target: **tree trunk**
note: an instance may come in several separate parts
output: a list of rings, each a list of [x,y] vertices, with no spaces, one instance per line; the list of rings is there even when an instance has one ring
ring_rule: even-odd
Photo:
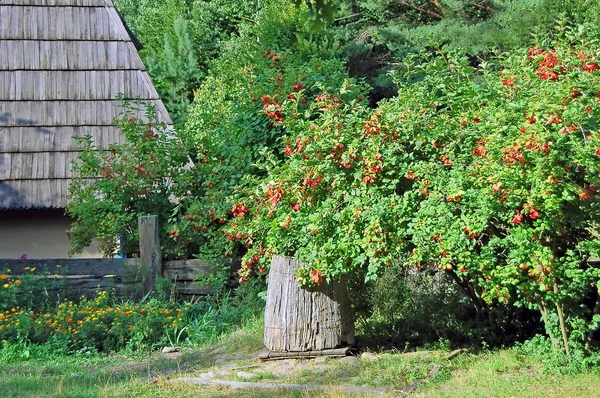
[[[273,351],[280,351],[301,352],[305,351],[329,349],[354,343],[354,325],[351,308],[344,281],[323,282],[318,286],[308,288],[299,286],[294,277],[294,270],[303,266],[300,262],[292,258],[273,256],[271,267],[269,272],[265,319],[264,343],[267,348]]]

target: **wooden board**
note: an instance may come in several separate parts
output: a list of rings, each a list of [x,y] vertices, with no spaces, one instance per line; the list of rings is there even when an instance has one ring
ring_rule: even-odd
[[[225,265],[229,264],[230,271],[233,275],[238,270],[241,264],[241,259],[206,260],[194,259],[190,259],[188,260],[183,260],[165,261],[163,264],[163,276],[171,280],[190,281],[194,280],[198,275],[203,276],[207,276],[211,274],[215,266]]]
[[[127,98],[159,99],[155,90],[148,86],[144,71],[132,69],[126,70],[93,70],[75,71],[53,70],[24,70],[6,71],[0,74],[0,101],[29,101],[62,100],[114,100],[120,93]]]
[[[266,349],[259,353],[258,358],[265,361],[270,360],[274,360],[294,358],[314,358],[319,356],[342,357],[355,354],[357,350],[350,346],[321,350],[300,352],[280,351],[273,351]]]
[[[11,56],[0,56],[0,70],[104,70],[127,69],[146,70],[136,53],[131,51],[130,42],[120,41],[100,41],[96,42],[88,41],[32,41],[6,40],[0,42],[0,54],[11,54]]]
[[[200,296],[209,294],[212,292],[212,288],[210,286],[202,285],[198,284],[198,282],[190,281],[177,281],[175,287],[175,291],[177,295]]]
[[[26,180],[0,181],[0,210],[5,209],[53,208],[65,208],[68,202],[67,198],[70,179],[45,179],[41,180]]]
[[[2,5],[23,5],[46,6],[78,6],[82,7],[97,6],[113,6],[111,0],[2,0]]]
[[[14,180],[60,179],[64,179],[73,177],[71,162],[76,160],[81,152],[69,151],[71,152],[64,152],[16,153],[0,153],[0,179],[5,181]]]
[[[68,258],[64,259],[29,259],[25,260],[15,259],[0,259],[0,269],[10,269],[12,275],[22,275],[30,272],[24,268],[37,268],[38,272],[46,271],[50,274],[69,275],[89,275],[98,276],[135,274],[139,261],[135,259],[104,258],[84,259],[79,259]]]
[[[78,143],[73,137],[91,136],[95,146],[100,149],[108,149],[111,144],[120,143],[124,142],[124,138],[119,129],[113,126],[61,126],[39,127],[31,126],[33,127],[14,127],[6,130],[0,138],[0,153],[24,152],[65,151],[74,151],[78,150]]]
[[[112,100],[69,101],[61,100],[59,101],[0,101],[0,127],[28,127],[38,126],[42,127],[61,126],[113,126],[113,121],[123,110],[121,102]],[[157,121],[171,123],[161,102],[156,100],[149,100],[148,102],[157,107]],[[143,120],[147,120],[144,111],[140,110],[133,115]]]
[[[63,290],[72,297],[77,297],[83,295],[90,297],[94,296],[98,291],[107,290],[113,290],[118,297],[127,298],[133,298],[139,296],[141,291],[141,276],[139,263],[138,259],[122,259],[105,258],[101,259],[30,259],[26,260],[0,259],[0,272],[5,272],[13,278],[18,278],[24,275],[34,275],[35,277],[52,279],[53,283],[46,284],[50,295]],[[35,271],[31,271],[34,267]]]
[[[22,39],[29,40],[122,40],[121,32],[115,25],[105,7],[107,0],[81,0],[77,1],[69,0],[56,1],[48,0],[1,0],[0,5],[0,40]],[[61,6],[47,7],[40,7],[40,5],[51,6],[54,2]]]

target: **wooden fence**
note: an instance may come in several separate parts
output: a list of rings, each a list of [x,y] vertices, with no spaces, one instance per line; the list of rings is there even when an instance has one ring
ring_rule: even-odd
[[[138,298],[156,288],[157,277],[161,276],[172,281],[176,295],[182,296],[205,295],[211,292],[211,286],[202,284],[194,280],[197,276],[208,276],[218,268],[225,266],[229,267],[230,285],[236,283],[235,273],[240,265],[240,259],[203,260],[195,259],[185,260],[163,261],[160,252],[160,243],[158,239],[157,216],[148,216],[139,218],[140,240],[140,258],[123,259],[117,258],[77,259],[0,259],[0,271],[9,270],[9,276],[16,278],[31,274],[37,277],[51,279],[56,281],[48,285],[51,290],[66,289],[70,295],[84,295],[90,297],[100,290],[114,289],[117,296],[123,298]],[[30,271],[35,268],[35,272]]]
[[[90,297],[100,290],[114,289],[116,296],[123,298],[138,298],[146,293],[143,274],[144,268],[138,258],[127,259],[101,258],[99,259],[10,259],[0,260],[0,272],[8,268],[10,278],[20,279],[25,275],[31,274],[41,278],[46,278],[54,282],[47,284],[50,290],[60,290],[64,288],[72,296],[84,295]],[[195,259],[185,260],[164,261],[161,276],[172,281],[176,294],[185,297],[210,294],[211,286],[202,284],[194,280],[197,276],[208,276],[217,267],[228,265],[230,269],[230,284],[234,283],[234,275],[239,266],[239,260],[233,259],[208,261]]]

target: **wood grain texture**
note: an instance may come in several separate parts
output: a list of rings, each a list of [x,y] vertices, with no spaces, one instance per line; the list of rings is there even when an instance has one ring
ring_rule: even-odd
[[[319,286],[308,288],[300,287],[294,277],[294,270],[303,266],[298,260],[279,256],[273,256],[271,267],[268,279],[268,288],[265,315],[264,343],[267,348],[273,351],[311,351],[328,349],[354,344],[354,325],[349,301],[345,285],[342,281],[324,282]]]
[[[38,5],[28,6],[6,4],[4,1],[0,2],[0,20],[4,23],[0,24],[0,40],[89,40],[122,40],[121,32],[112,21],[105,7],[99,3],[105,0],[101,0],[93,7],[80,7],[66,6],[46,8]]]
[[[41,180],[28,180],[0,181],[0,210],[38,208],[42,209],[47,208],[65,208],[67,204],[68,187],[70,182],[69,179],[45,179]]]
[[[144,216],[138,217],[139,240],[140,256],[140,263],[142,264],[143,292],[145,294],[155,290],[157,277],[162,275],[162,259],[159,232],[158,216]]]
[[[75,126],[112,126],[114,118],[118,117],[123,110],[120,102],[114,100],[110,101],[62,101],[0,101],[0,127],[24,127]],[[157,111],[157,117],[154,121],[170,123],[170,119],[164,119],[169,116]],[[140,110],[132,115],[147,121],[144,112]],[[158,105],[158,101],[150,99],[149,103]],[[9,136],[5,132],[4,137]]]
[[[91,134],[95,143],[103,150],[122,140],[112,123],[122,110],[115,98],[118,94],[150,101],[156,108],[158,116],[156,121],[173,124],[155,89],[130,36],[111,0],[0,0],[0,209],[15,209],[61,207],[66,205],[67,183],[72,176],[69,163],[76,154],[77,144],[69,136]],[[146,119],[141,111],[137,116]]]
[[[68,151],[77,151],[79,147],[77,142],[73,137],[91,136],[94,144],[98,149],[108,149],[111,144],[122,143],[124,138],[116,127],[112,126],[51,126],[49,127],[15,127],[4,129],[0,128],[0,153]]]
[[[2,0],[2,5],[20,5],[43,6],[55,6],[59,7],[64,6],[95,7],[100,6],[114,6],[111,0]]]
[[[34,277],[51,279],[55,282],[47,285],[48,294],[56,294],[63,289],[70,297],[78,297],[82,295],[92,298],[98,291],[113,290],[118,298],[133,298],[139,296],[141,277],[141,267],[138,259],[115,259],[111,258],[93,259],[69,259],[47,259],[25,260],[0,259],[0,269],[10,269],[9,276],[19,278],[25,275],[33,275]],[[30,271],[35,267],[35,272]]]
[[[233,275],[239,268],[241,264],[241,259],[224,259],[212,260],[191,259],[187,260],[179,260],[163,261],[163,276],[171,280],[190,281],[194,280],[198,276],[207,276],[214,272],[215,268],[225,266],[229,267],[229,272]]]
[[[73,177],[71,162],[76,160],[81,152],[71,151],[73,152],[52,152],[30,153],[0,153],[0,179],[5,181],[31,179],[35,180],[46,179],[69,179]]]
[[[28,41],[6,40],[0,42],[0,70],[115,70],[126,69],[145,70],[136,53],[132,52],[128,42],[122,41]]]
[[[158,100],[159,98],[155,90],[148,88],[144,72],[139,70],[57,71],[19,71],[5,71],[0,76],[0,97],[0,101],[35,101],[58,100],[113,100],[120,94],[131,99],[136,98]],[[56,82],[62,82],[58,86]]]
[[[125,278],[137,275],[137,268],[140,262],[136,259],[105,258],[81,259],[65,258],[67,259],[29,259],[25,260],[15,259],[0,259],[0,269],[9,268],[12,275],[23,275],[29,273],[27,269],[37,268],[38,272],[43,272],[47,271],[50,275],[57,274],[64,276],[75,276],[79,275],[98,276],[102,277],[118,275]]]
[[[91,297],[99,290],[114,289],[118,297],[138,298],[147,292],[144,287],[144,282],[153,279],[146,276],[151,267],[147,267],[140,258],[127,259],[109,258],[81,259],[67,258],[63,259],[0,259],[0,270],[10,269],[9,274],[13,277],[20,277],[31,273],[32,268],[36,269],[34,276],[58,280],[55,290],[62,286],[66,287],[70,292]],[[235,281],[236,272],[241,263],[240,259],[227,258],[216,260],[174,260],[162,262],[163,266],[162,276],[173,281],[176,295],[188,298],[210,294],[213,290],[211,286],[201,284],[193,279],[198,275],[208,276],[212,271],[215,265],[227,265],[232,277],[229,281]],[[161,256],[159,251],[156,256]],[[161,267],[155,267],[158,271]]]

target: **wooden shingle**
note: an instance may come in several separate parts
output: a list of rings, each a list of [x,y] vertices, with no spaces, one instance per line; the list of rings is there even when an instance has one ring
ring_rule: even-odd
[[[154,104],[157,110],[157,121],[172,123],[137,52],[135,41],[129,34],[111,0],[0,0],[0,210],[36,208],[64,208],[67,203],[68,186],[72,176],[71,161],[77,158],[79,147],[73,136],[91,135],[96,146],[102,150],[123,140],[112,121],[122,111],[121,104],[115,99],[120,93],[127,98],[140,98]]]

